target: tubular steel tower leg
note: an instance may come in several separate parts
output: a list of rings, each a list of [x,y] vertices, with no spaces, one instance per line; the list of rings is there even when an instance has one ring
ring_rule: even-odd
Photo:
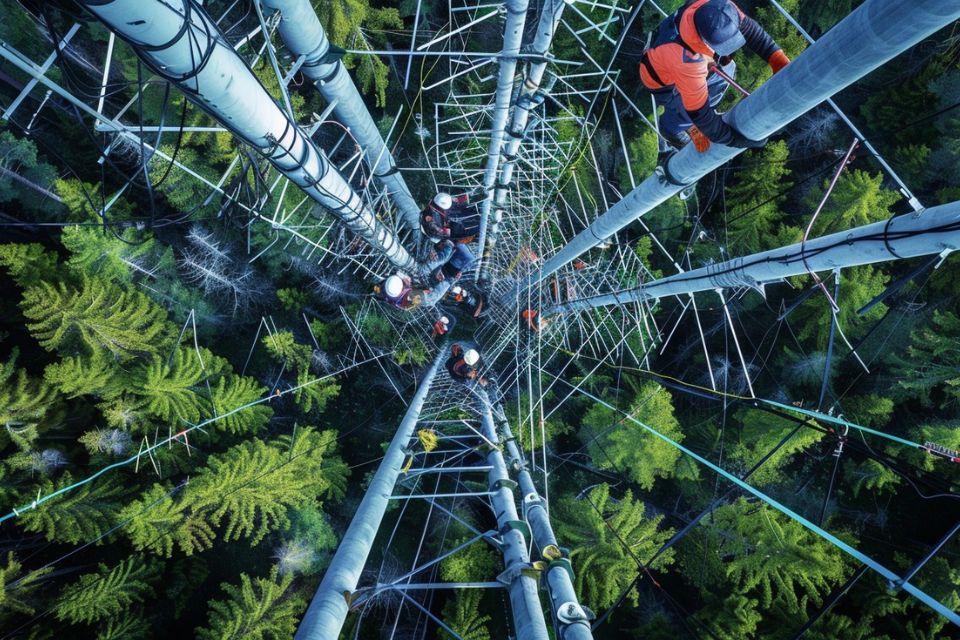
[[[960,200],[922,211],[832,234],[792,245],[722,262],[657,280],[629,290],[569,301],[545,310],[544,314],[549,315],[676,295],[737,286],[759,287],[765,284],[802,274],[928,255],[947,254],[960,248]]]
[[[527,551],[526,524],[518,514],[506,464],[500,448],[492,447],[487,456],[487,462],[492,468],[487,474],[492,493],[491,500],[496,513],[498,526],[503,540],[502,551],[505,569],[499,580],[507,583],[518,640],[545,640],[549,638],[539,597],[537,579],[525,573],[530,567],[530,559]],[[491,412],[489,400],[485,393],[481,392],[481,430],[485,438],[495,445],[500,443]]]
[[[513,172],[517,162],[517,155],[524,136],[531,110],[543,102],[544,94],[540,87],[547,65],[547,57],[556,28],[566,5],[566,0],[548,0],[542,6],[535,38],[531,45],[532,53],[544,57],[530,64],[518,95],[507,134],[509,138],[503,151],[503,161],[492,204],[495,218],[491,225],[489,218],[491,203],[488,198],[481,206],[480,243],[481,258],[476,271],[476,279],[481,280],[484,274],[486,262],[491,256],[498,230],[500,211],[505,203]]]
[[[528,0],[506,0],[505,6],[507,15],[504,29],[503,46],[499,60],[499,70],[491,128],[491,135],[483,179],[484,199],[480,206],[480,221],[478,235],[478,247],[482,257],[485,251],[488,220],[499,166],[503,141],[508,119],[516,69],[526,18]],[[478,267],[477,278],[482,271]]]
[[[352,520],[295,635],[296,640],[333,640],[338,638],[349,608],[346,596],[355,590],[405,460],[405,449],[413,435],[423,404],[440,364],[447,355],[446,349],[441,348],[433,363],[424,375],[391,443]]]
[[[749,139],[760,140],[771,135],[821,102],[928,36],[960,17],[960,2],[939,0],[867,0],[756,91],[738,103],[724,118]],[[675,154],[660,168],[548,260],[525,286],[533,285],[554,273],[562,267],[693,183],[739,154],[742,150],[715,143],[705,152],[699,154],[690,143]],[[507,295],[509,300],[518,294],[522,283]]]
[[[420,235],[419,208],[415,202],[357,88],[340,59],[332,54],[329,40],[309,0],[260,0],[264,6],[281,14],[278,30],[284,42],[293,55],[304,58],[300,70],[311,80],[327,102],[333,104],[336,117],[346,126],[364,151],[365,161],[376,178],[384,185],[400,212],[405,225],[416,237]]]
[[[573,570],[568,559],[563,557],[542,498],[537,491],[508,423],[504,420],[500,422],[500,431],[507,449],[510,469],[517,476],[522,496],[524,516],[531,528],[533,539],[543,558],[549,562],[546,578],[554,615],[562,630],[559,637],[565,640],[592,640],[591,626],[587,615],[579,603],[573,584]]]
[[[181,88],[185,95],[245,142],[253,146],[280,171],[351,230],[384,255],[395,267],[414,272],[416,263],[391,230],[385,227],[325,156],[274,101],[237,53],[231,48],[213,20],[192,0],[80,0],[85,8],[132,45],[142,59],[159,75]]]

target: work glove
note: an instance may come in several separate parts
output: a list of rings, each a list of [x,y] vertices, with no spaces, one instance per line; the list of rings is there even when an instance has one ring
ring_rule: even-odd
[[[778,49],[767,60],[774,74],[778,72],[789,64],[790,60],[782,50]]]
[[[710,146],[710,141],[696,125],[692,125],[686,130],[696,150],[701,153],[706,152]]]

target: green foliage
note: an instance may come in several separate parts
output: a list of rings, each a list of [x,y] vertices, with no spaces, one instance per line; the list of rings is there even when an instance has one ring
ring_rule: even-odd
[[[129,287],[84,277],[78,287],[69,286],[61,281],[55,285],[45,281],[29,287],[24,291],[21,306],[24,314],[30,321],[26,326],[46,350],[62,349],[69,350],[84,345],[92,354],[104,349],[121,361],[145,354],[157,354],[168,344],[170,329],[166,322],[166,313],[141,293]]]
[[[762,150],[749,152],[745,157],[747,167],[737,172],[736,183],[726,188],[726,204],[727,220],[726,229],[728,249],[732,255],[743,255],[764,250],[778,246],[776,232],[778,226],[783,217],[779,207],[786,197],[786,192],[793,185],[788,179],[791,173],[787,162],[789,150],[785,141],[775,141],[766,145]]]
[[[883,303],[877,304],[862,316],[856,312],[869,302],[877,295],[884,291],[889,280],[889,275],[875,267],[867,265],[845,269],[841,273],[841,282],[837,316],[839,326],[850,341],[861,336],[865,330],[884,315],[886,307]],[[829,337],[832,310],[829,304],[824,304],[823,294],[813,296],[797,309],[795,313],[802,323],[796,333],[800,340],[809,341],[813,348],[820,351],[825,351]],[[825,286],[833,293],[832,278],[824,280]]]
[[[854,170],[842,174],[814,225],[810,237],[815,237],[829,233],[888,219],[893,215],[890,208],[902,197],[900,193],[883,187],[883,174],[872,175],[864,171]],[[817,205],[829,183],[829,179],[825,179],[821,190],[815,190],[807,200],[812,211]]]
[[[651,489],[657,477],[666,478],[673,475],[681,454],[679,450],[650,433],[638,425],[603,405],[595,404],[584,417],[579,435],[598,468],[617,470],[627,475],[642,488]],[[666,389],[651,381],[641,386],[629,410],[631,416],[661,433],[677,441],[682,441],[684,437],[674,413],[671,395]]]
[[[440,576],[444,582],[477,582],[487,580],[500,573],[501,562],[497,553],[496,554],[485,541],[479,540],[442,561],[440,567]],[[469,538],[461,538],[453,541],[450,548],[454,548],[466,542]]]
[[[290,526],[288,512],[321,496],[342,496],[345,492],[347,469],[343,462],[333,455],[336,441],[335,431],[316,432],[309,428],[299,429],[294,439],[284,435],[270,442],[258,440],[237,444],[223,454],[213,455],[185,488],[175,496],[165,484],[154,485],[143,497],[124,508],[121,514],[122,519],[138,516],[125,528],[133,546],[170,557],[175,546],[188,555],[210,548],[221,526],[225,542],[248,538],[254,546],[270,532]]]
[[[847,482],[852,489],[854,497],[859,497],[861,492],[874,496],[894,491],[896,486],[900,484],[900,476],[884,465],[873,459],[868,459],[855,464],[848,461],[844,469],[844,475]]]
[[[314,338],[319,346],[320,350],[329,351],[335,350],[344,345],[349,336],[343,322],[324,322],[317,320],[311,320],[309,324]]]
[[[377,48],[367,34],[390,29],[402,29],[404,25],[396,8],[377,8],[370,6],[369,0],[328,0],[314,4],[330,42],[342,48],[373,51]],[[343,60],[346,67],[354,70],[359,86],[363,92],[374,94],[376,107],[386,106],[386,90],[388,85],[389,69],[378,56],[346,54]]]
[[[273,567],[266,578],[251,578],[245,573],[241,573],[239,586],[224,583],[220,586],[228,597],[224,600],[214,600],[209,602],[208,627],[196,629],[196,637],[200,640],[284,640],[293,636],[301,615],[307,604],[306,599],[296,593],[292,585],[293,574],[280,575],[277,567]]]
[[[279,331],[262,337],[261,342],[273,359],[291,369],[298,371],[304,371],[309,369],[312,358],[312,350],[310,346],[298,343],[291,331]]]
[[[116,617],[109,619],[101,627],[95,640],[145,640],[150,637],[150,626],[143,618],[141,614],[128,611]]]
[[[599,484],[581,498],[565,495],[558,500],[551,515],[556,527],[558,539],[571,548],[569,556],[576,572],[576,589],[582,600],[592,607],[601,609],[611,606],[619,595],[632,581],[636,571],[637,562],[646,562],[673,533],[669,530],[657,530],[664,516],[645,517],[645,506],[641,501],[633,499],[632,491],[627,490],[619,501],[611,497],[609,484]],[[663,568],[673,562],[673,550],[668,550],[651,566],[656,569]],[[635,589],[628,596],[635,606],[639,595]]]
[[[757,410],[743,409],[734,414],[741,426],[738,435],[738,441],[729,450],[729,458],[737,463],[737,468],[742,474],[775,448],[791,432],[798,427],[798,423],[782,417]],[[785,480],[785,467],[792,461],[797,453],[804,451],[823,438],[823,434],[815,429],[805,426],[801,428],[749,477],[750,484],[761,486]],[[810,420],[804,416],[797,415],[799,419]]]
[[[480,607],[483,596],[483,589],[459,589],[454,591],[453,597],[446,602],[441,614],[444,621],[458,635],[461,640],[492,640],[488,628],[488,624],[492,620],[491,616],[480,613]],[[444,640],[454,640],[454,636],[441,629],[438,636]]]
[[[212,405],[214,415],[221,417],[212,424],[216,429],[236,435],[257,433],[267,425],[273,414],[273,410],[265,404],[244,407],[248,404],[264,397],[268,390],[261,386],[253,379],[245,376],[230,375],[221,377],[212,388]]]
[[[46,251],[42,245],[34,243],[10,244],[0,244],[0,266],[5,267],[18,285],[24,287],[34,285],[43,280],[52,278],[57,266],[57,257],[55,253]]]
[[[15,203],[22,209],[33,212],[39,212],[45,209],[55,209],[57,205],[53,203],[51,198],[53,183],[56,177],[56,169],[37,157],[37,149],[32,140],[25,138],[17,138],[8,131],[0,131],[0,204]],[[5,12],[4,20],[9,19],[9,12]]]
[[[40,585],[41,579],[52,571],[52,567],[31,571],[24,573],[22,564],[17,560],[14,552],[8,552],[5,564],[0,564],[0,615],[7,613],[16,613],[30,615],[35,614],[35,607],[32,603],[35,591]]]
[[[0,422],[7,437],[12,440],[22,449],[28,448],[37,436],[39,428],[51,426],[45,422],[57,399],[57,392],[45,383],[28,377],[25,371],[16,367],[19,350],[15,348],[7,362],[0,362]]]
[[[195,349],[181,347],[174,352],[170,358],[165,358],[155,355],[139,374],[133,376],[133,382],[130,386],[130,392],[139,399],[140,406],[150,414],[169,424],[179,426],[185,422],[194,423],[199,422],[203,404],[195,389],[204,377],[204,366]]]
[[[910,359],[898,358],[897,371],[899,375],[898,385],[908,396],[918,398],[927,406],[933,405],[935,396],[940,407],[944,407],[956,403],[960,397],[960,317],[950,311],[934,311],[930,325],[911,333],[911,343],[907,351]]]
[[[153,584],[159,576],[160,562],[138,555],[134,555],[112,567],[100,563],[97,572],[82,575],[79,580],[66,586],[55,603],[54,612],[59,620],[74,623],[89,623],[117,616],[136,603],[143,603],[154,594]]]
[[[281,288],[276,291],[277,298],[281,303],[284,309],[291,311],[298,311],[307,305],[309,298],[307,294],[304,290],[296,288]]]
[[[153,239],[141,240],[134,229],[127,229],[120,233],[121,241],[102,228],[86,226],[70,226],[62,228],[61,242],[72,254],[67,263],[76,273],[92,277],[97,276],[107,280],[121,280],[128,279],[132,273],[148,268],[148,261],[157,248]]]
[[[42,505],[22,512],[18,521],[26,531],[43,534],[47,540],[70,544],[75,544],[99,538],[109,530],[116,521],[128,493],[123,483],[113,478],[106,478],[83,485],[77,489],[66,492]],[[39,488],[44,496],[75,482],[72,474],[66,471],[56,482],[44,479]],[[97,544],[101,544],[107,540],[98,540]]]
[[[702,544],[707,562],[721,562],[727,576],[738,594],[757,599],[762,609],[777,607],[785,612],[803,614],[809,605],[820,605],[824,595],[844,578],[844,565],[842,553],[838,548],[809,532],[801,525],[766,506],[753,504],[742,498],[732,504],[719,507],[710,518],[704,519],[699,527],[705,534]]]
[[[119,393],[118,378],[120,367],[114,358],[107,351],[96,351],[91,354],[68,356],[47,366],[44,372],[44,380],[48,385],[64,394],[68,398],[75,398],[85,395],[104,397],[110,397]]]

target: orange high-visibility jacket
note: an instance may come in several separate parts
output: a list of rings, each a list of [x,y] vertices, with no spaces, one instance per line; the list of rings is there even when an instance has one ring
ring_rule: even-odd
[[[653,91],[671,90],[674,86],[691,118],[710,139],[717,139],[710,122],[704,122],[705,127],[698,121],[713,110],[708,108],[709,97],[707,83],[710,63],[714,61],[715,53],[702,39],[696,29],[694,18],[697,9],[710,0],[693,0],[665,19],[654,35],[654,40],[644,54],[639,67],[639,74],[644,86]],[[765,60],[769,60],[780,48],[755,20],[746,15],[737,7],[741,17],[740,30],[746,41],[747,47]],[[671,33],[677,34],[675,38],[670,38]]]

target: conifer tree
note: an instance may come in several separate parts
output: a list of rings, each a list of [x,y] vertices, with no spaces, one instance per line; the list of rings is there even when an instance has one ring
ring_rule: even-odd
[[[347,472],[345,464],[333,454],[336,443],[336,432],[316,432],[309,428],[298,429],[295,439],[285,435],[268,443],[259,440],[240,443],[222,454],[211,456],[206,465],[176,497],[165,484],[154,485],[143,498],[128,505],[121,514],[122,519],[134,519],[125,529],[135,547],[170,556],[175,546],[188,555],[210,548],[221,525],[225,541],[248,539],[255,545],[269,532],[289,526],[289,510],[324,496],[344,496]]]
[[[749,166],[737,172],[737,182],[726,188],[726,244],[731,255],[743,255],[769,249],[777,246],[776,230],[783,216],[779,208],[792,184],[788,179],[791,172],[787,163],[789,151],[785,141],[776,141],[768,144],[762,150],[751,152],[747,155]]]
[[[66,357],[47,366],[44,372],[44,379],[47,384],[57,389],[68,398],[75,398],[86,395],[102,398],[110,398],[115,396],[123,389],[119,374],[120,368],[115,358],[106,350],[98,350],[92,353]]]
[[[46,250],[42,245],[35,243],[10,243],[8,244],[0,244],[0,266],[6,268],[16,283],[22,287],[31,286],[43,280],[53,278],[57,267],[57,257],[55,253]]]
[[[882,187],[883,178],[882,174],[872,175],[864,171],[854,170],[842,174],[814,225],[810,238],[887,219],[893,215],[890,209],[901,197],[899,192]],[[807,201],[811,209],[817,205],[830,180],[826,179],[821,190],[815,191]]]
[[[64,587],[54,605],[54,613],[59,620],[74,623],[90,623],[116,616],[129,608],[133,604],[145,602],[154,592],[153,582],[158,578],[160,566],[158,561],[134,554],[113,567],[100,563],[96,572],[85,574],[76,581]]]
[[[856,312],[885,289],[890,277],[886,273],[870,265],[844,269],[841,273],[841,281],[837,317],[839,326],[849,340],[862,335],[866,328],[883,316],[887,308],[883,303],[877,304],[862,316]],[[832,317],[832,309],[820,293],[803,303],[794,313],[801,323],[796,332],[799,339],[810,342],[813,349],[824,351],[827,345]],[[833,275],[823,279],[832,296],[833,288],[832,283]]]
[[[61,233],[61,242],[72,254],[66,262],[76,273],[112,281],[122,281],[130,278],[132,273],[142,273],[150,270],[149,258],[156,250],[156,242],[151,238],[139,240],[134,229],[127,229],[120,233],[121,241],[101,228],[77,225],[65,227]]]
[[[658,531],[663,515],[646,519],[644,502],[634,499],[629,488],[619,500],[610,497],[610,486],[603,483],[595,487],[580,499],[568,495],[562,496],[555,506],[553,513],[558,538],[571,548],[569,556],[576,572],[576,589],[582,600],[599,609],[610,607],[632,580],[638,569],[637,562],[647,562],[673,531]],[[653,563],[653,568],[663,568],[673,562],[673,550],[668,550]],[[635,589],[628,595],[635,606],[639,595]]]
[[[31,571],[24,573],[22,565],[17,559],[13,551],[7,553],[5,564],[0,564],[0,621],[8,614],[13,613],[29,615],[33,615],[36,607],[33,602],[35,590],[40,586],[41,579],[52,571],[52,567]]]
[[[151,627],[143,618],[141,612],[134,612],[128,611],[116,617],[107,619],[101,626],[97,633],[96,640],[146,640],[150,637]]]
[[[41,381],[34,380],[28,377],[25,371],[16,367],[19,351],[15,346],[7,362],[0,362],[0,425],[3,429],[3,434],[0,438],[0,446],[6,438],[13,441],[22,449],[28,449],[38,434],[40,427],[50,427],[46,419],[53,409],[57,396],[55,390]]]
[[[657,477],[671,477],[681,455],[679,450],[617,413],[597,403],[584,416],[579,436],[598,468],[622,471],[642,488],[651,489]],[[682,441],[684,436],[675,417],[671,395],[666,389],[651,380],[643,384],[639,389],[629,412],[636,419],[661,433],[678,441]]]
[[[908,358],[899,358],[897,366],[898,384],[908,396],[918,398],[927,406],[934,404],[934,397],[942,408],[960,401],[960,317],[949,311],[935,311],[930,325],[911,333],[911,343],[907,350]]]
[[[444,605],[441,615],[445,623],[458,634],[461,640],[491,640],[492,637],[488,629],[488,625],[492,619],[491,616],[481,613],[480,608],[484,590],[478,589],[457,589]],[[439,636],[444,640],[455,640],[453,636],[441,629]]]
[[[77,489],[64,493],[39,507],[26,510],[20,514],[19,521],[26,531],[41,533],[49,540],[71,544],[76,544],[98,538],[109,530],[117,520],[118,515],[129,492],[118,478],[106,477],[83,485]],[[73,483],[74,479],[70,472],[66,472],[55,482],[46,479],[40,484],[41,492],[46,495]]]
[[[224,600],[213,600],[209,602],[208,627],[195,630],[197,640],[284,640],[293,637],[301,614],[307,605],[306,599],[297,594],[293,586],[293,574],[280,575],[277,567],[272,567],[267,578],[252,578],[245,573],[241,573],[239,586],[224,583],[220,586],[228,597]]]
[[[780,445],[781,440],[797,427],[797,423],[786,418],[756,410],[743,409],[734,414],[741,426],[737,442],[729,450],[730,459],[736,462],[736,466],[728,465],[742,472],[752,467],[762,458],[779,446],[773,454],[758,468],[750,476],[751,485],[761,486],[783,480],[785,467],[792,461],[797,453],[807,450],[814,444],[822,440],[823,434],[814,428],[802,427],[784,444]],[[807,419],[804,415],[798,419]]]
[[[227,432],[234,435],[245,434],[255,434],[267,425],[274,411],[267,404],[260,404],[236,410],[265,396],[268,390],[257,384],[255,380],[247,376],[228,375],[220,377],[212,388],[212,404],[214,415],[223,416],[211,425],[218,430]]]
[[[84,277],[78,287],[67,286],[62,280],[55,285],[45,281],[24,290],[21,307],[28,320],[27,327],[44,348],[49,350],[85,346],[91,354],[104,349],[122,361],[139,355],[160,353],[168,343],[170,331],[165,312],[139,291],[101,280]]]
[[[205,403],[194,389],[201,381],[205,374],[204,366],[195,349],[182,347],[174,352],[169,359],[155,354],[141,372],[135,372],[128,386],[131,393],[138,398],[138,405],[150,414],[169,424],[182,425],[184,421],[194,423],[199,421]]]
[[[715,557],[722,559],[726,574],[736,587],[736,593],[758,599],[761,609],[778,608],[787,613],[803,614],[809,605],[819,605],[831,587],[843,580],[845,572],[844,557],[839,549],[806,530],[803,526],[764,505],[755,505],[742,498],[735,503],[718,508],[710,519],[702,521],[701,527],[709,527],[709,533],[705,547]]]

